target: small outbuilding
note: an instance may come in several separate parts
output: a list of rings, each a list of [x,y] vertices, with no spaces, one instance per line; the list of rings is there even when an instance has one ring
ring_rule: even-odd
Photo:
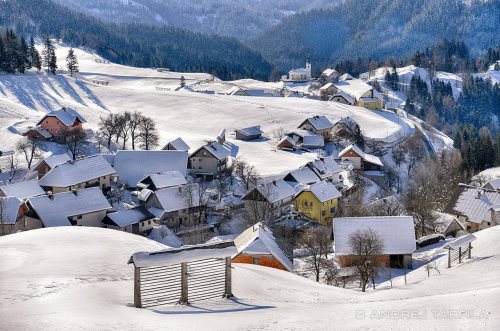
[[[155,216],[144,207],[142,206],[136,207],[111,213],[107,214],[102,223],[108,228],[127,232],[137,234],[144,234],[150,232],[154,225],[156,225],[155,220]]]
[[[259,126],[250,126],[252,127],[248,127],[240,129],[236,129],[235,131],[236,139],[241,140],[253,140],[257,139],[261,137],[263,132],[262,131]]]

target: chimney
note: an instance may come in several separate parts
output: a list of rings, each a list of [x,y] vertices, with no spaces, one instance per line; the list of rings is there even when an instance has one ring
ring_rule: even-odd
[[[477,191],[476,198],[476,199],[480,199],[481,197],[481,195],[482,193],[480,189]]]

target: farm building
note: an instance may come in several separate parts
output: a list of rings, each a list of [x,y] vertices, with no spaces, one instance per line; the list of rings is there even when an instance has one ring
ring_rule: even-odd
[[[190,147],[189,146],[182,138],[179,137],[175,139],[166,144],[162,149],[163,150],[186,151],[185,152],[189,151]]]
[[[19,198],[15,197],[0,197],[0,235],[5,235],[14,233],[18,231],[25,230],[24,217],[24,210],[22,207],[22,202]]]
[[[30,181],[25,181],[17,183],[0,186],[0,197],[15,197],[21,200],[31,197],[35,196],[44,195],[45,191],[39,185],[36,180],[28,180]]]
[[[303,130],[309,131],[317,135],[322,136],[325,142],[329,141],[332,137],[332,132],[333,124],[324,116],[315,116],[308,118],[297,127]]]
[[[187,184],[186,177],[180,172],[176,170],[169,171],[162,173],[150,174],[141,179],[137,185],[138,188],[144,189],[148,189],[154,191],[165,188]]]
[[[199,148],[189,156],[189,165],[191,173],[192,173],[198,176],[203,176],[211,178],[215,177],[227,169],[227,162],[231,154],[230,150],[220,143],[218,142],[211,142]]]
[[[248,127],[240,129],[236,129],[235,131],[236,139],[241,140],[253,140],[257,139],[261,137],[263,132],[262,131],[259,126],[251,126],[253,127]]]
[[[301,168],[290,172],[284,177],[284,180],[294,187],[299,184],[308,185],[316,183],[321,180],[317,175],[311,168],[305,166]]]
[[[408,268],[412,268],[412,254],[416,248],[415,228],[412,216],[385,216],[381,217],[353,217],[333,218],[334,252],[341,267],[349,267],[355,257],[349,244],[349,239],[352,234],[359,230],[366,230],[370,229],[376,232],[382,240],[384,245],[383,253],[379,258],[380,265],[385,267]]]
[[[39,161],[33,168],[33,171],[38,173],[38,179],[41,179],[47,173],[54,168],[59,165],[65,163],[72,160],[72,158],[67,154],[61,154],[57,155],[53,155],[44,159]]]
[[[148,232],[156,225],[155,220],[155,216],[144,207],[140,206],[136,207],[111,213],[107,214],[103,221],[103,223],[107,228],[114,229],[136,234],[143,234]]]
[[[339,157],[344,161],[348,161],[352,163],[354,169],[364,171],[379,170],[383,170],[383,164],[379,157],[363,152],[357,145],[351,144],[339,153]]]
[[[78,129],[79,130],[83,130],[82,124],[86,122],[84,118],[78,113],[74,109],[66,108],[62,108],[61,110],[53,111],[46,114],[36,125],[42,128],[47,132],[57,139],[63,134],[65,130],[69,129],[74,130]]]
[[[466,230],[464,226],[458,219],[458,218],[450,214],[438,212],[434,212],[434,215],[436,218],[434,222],[435,230],[438,233],[442,234],[446,237],[451,236],[456,237],[459,232]]]
[[[284,245],[279,245],[270,228],[264,227],[262,223],[257,223],[243,232],[233,240],[238,251],[237,255],[232,257],[232,263],[243,263],[259,265],[289,271],[293,271],[293,253],[291,249],[287,249]]]

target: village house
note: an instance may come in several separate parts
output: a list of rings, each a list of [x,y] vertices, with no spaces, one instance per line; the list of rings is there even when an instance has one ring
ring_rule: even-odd
[[[191,173],[197,176],[212,178],[215,178],[227,169],[227,162],[231,154],[230,150],[218,142],[211,142],[199,148],[189,156],[189,167]]]
[[[114,229],[123,231],[139,235],[146,234],[156,225],[155,220],[155,216],[144,207],[142,206],[135,207],[107,214],[103,221],[106,228]]]
[[[292,151],[296,149],[297,147],[296,143],[291,137],[287,136],[285,136],[279,141],[277,145],[277,149],[281,150]]]
[[[314,161],[312,161],[307,164],[307,167],[313,171],[320,180],[325,181],[329,181],[335,183],[341,183],[344,179],[342,175],[343,170],[337,162],[331,157],[319,157]]]
[[[288,80],[298,82],[307,81],[311,79],[311,74],[312,70],[311,63],[308,59],[306,62],[305,68],[301,68],[295,69],[290,70],[288,76]]]
[[[290,138],[289,142],[293,142],[295,144],[294,148],[303,149],[320,149],[324,148],[324,137],[316,134],[310,131],[305,130],[301,129],[296,129],[286,133],[286,137]],[[284,144],[284,139],[278,144],[282,149],[289,146]]]
[[[54,167],[39,180],[39,185],[43,187],[47,191],[54,193],[65,192],[92,187],[98,187],[103,191],[110,189],[113,178],[117,173],[101,155],[95,155],[75,161],[71,160]]]
[[[467,232],[473,232],[500,224],[500,192],[495,190],[490,190],[464,184],[460,184],[445,210],[446,213],[456,216],[461,223],[465,224]]]
[[[29,127],[27,131],[25,131],[22,135],[31,139],[38,140],[46,141],[51,139],[54,136],[47,131],[47,130],[40,126],[36,126],[34,127]]]
[[[144,189],[148,189],[152,191],[156,191],[161,189],[170,187],[183,185],[187,184],[186,178],[180,171],[173,170],[168,172],[152,174],[146,176],[137,183],[137,188]]]
[[[250,126],[252,127],[248,127],[235,130],[236,139],[245,141],[258,139],[261,138],[263,132],[262,131],[259,126]]]
[[[291,248],[286,247],[282,244],[280,245],[274,236],[270,228],[266,227],[261,223],[257,223],[246,230],[234,239],[238,254],[232,257],[232,263],[243,263],[264,266],[287,271],[293,271],[293,252]]]
[[[382,110],[384,106],[383,96],[382,96],[371,86],[361,80],[347,77],[344,79],[341,77],[340,81],[334,84],[334,88],[332,90],[333,96],[330,100],[375,110]]]
[[[382,240],[384,246],[382,254],[378,259],[380,266],[396,268],[412,268],[412,254],[416,248],[415,228],[412,216],[389,216],[377,217],[353,217],[333,218],[334,253],[341,267],[350,267],[355,257],[349,244],[350,236],[358,230],[366,230],[370,229],[376,232]]]
[[[332,132],[333,136],[344,138],[342,137],[351,137],[355,134],[356,130],[359,130],[359,126],[355,120],[354,120],[350,117],[344,117],[339,120],[333,125]]]
[[[500,191],[500,179],[493,179],[491,180],[490,180],[485,184],[483,186],[484,189],[491,190],[496,190]]]
[[[179,137],[175,139],[166,144],[162,149],[163,150],[186,151],[185,152],[189,151],[190,147],[189,146],[182,138]]]
[[[300,213],[312,220],[323,225],[330,225],[332,218],[338,207],[338,202],[342,195],[337,189],[333,183],[327,182],[319,182],[303,188],[295,197],[295,209]]]
[[[436,233],[442,234],[446,237],[450,236],[457,237],[461,231],[465,231],[466,229],[462,223],[458,219],[458,218],[450,214],[439,212],[433,212],[435,218],[434,223]]]
[[[38,225],[37,227],[78,226],[103,227],[102,221],[105,217],[108,211],[113,209],[99,187],[86,188],[88,189],[76,190],[71,192],[51,193],[47,195],[29,198],[25,204],[26,206],[25,220],[29,223]]]
[[[291,210],[291,205],[293,201],[294,192],[293,188],[282,179],[278,179],[267,183],[260,184],[256,187],[250,190],[242,199],[245,205],[245,213],[247,218],[256,221],[256,222],[271,219],[275,219],[287,212]]]
[[[72,158],[67,154],[61,154],[57,155],[53,155],[44,159],[40,160],[33,168],[32,170],[33,172],[37,172],[38,176],[38,179],[41,179],[47,173],[54,168],[59,165],[65,163],[72,160]]]
[[[337,82],[339,78],[339,74],[338,73],[335,69],[331,68],[327,68],[322,72],[321,77],[323,80],[324,81],[328,83],[333,83]]]
[[[44,195],[45,191],[41,187],[35,179],[1,186],[0,187],[0,197],[15,197],[21,200],[31,197],[35,196]]]
[[[339,158],[344,162],[348,161],[348,162],[352,163],[354,170],[366,171],[370,171],[374,170],[379,171],[383,169],[383,164],[379,157],[363,152],[357,145],[351,144],[339,153]]]
[[[317,176],[317,174],[309,167],[305,166],[298,169],[292,171],[287,174],[283,179],[293,187],[297,186],[298,184],[307,185],[313,184],[318,182],[322,180]]]
[[[185,177],[187,173],[188,154],[186,151],[164,150],[157,151],[155,150],[118,150],[113,159],[113,166],[116,171],[121,183],[130,188],[135,188],[140,181],[147,176],[152,174],[165,173],[171,171],[176,171],[180,173]]]
[[[78,113],[73,109],[63,107],[61,110],[54,111],[48,112],[36,125],[44,130],[30,129],[22,135],[34,137],[42,138],[46,135],[45,132],[48,132],[57,141],[66,130],[83,130],[82,124],[86,122],[84,118]]]
[[[147,189],[142,190],[139,196],[140,204],[145,207],[158,219],[161,224],[165,224],[169,227],[179,229],[182,225],[187,227],[203,223],[206,216],[206,207],[203,203],[203,195],[198,184],[188,184],[180,186],[166,188],[153,192]]]
[[[22,207],[22,202],[20,198],[14,197],[0,197],[0,236],[15,233],[19,231],[25,230],[24,217],[24,210]]]
[[[330,98],[329,96],[333,95],[337,90],[333,84],[334,83],[330,82],[324,85],[319,89],[321,98],[323,100],[329,100]]]
[[[297,127],[300,129],[302,129],[323,137],[325,142],[330,141],[332,137],[332,132],[333,124],[324,116],[319,116],[317,115],[312,117],[308,118]]]

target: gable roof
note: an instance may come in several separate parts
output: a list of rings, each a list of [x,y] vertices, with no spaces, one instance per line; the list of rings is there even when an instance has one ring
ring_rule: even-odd
[[[299,196],[303,192],[310,192],[317,198],[319,202],[323,202],[338,198],[343,195],[338,191],[333,183],[324,181],[316,183],[302,189],[298,194]]]
[[[386,216],[382,217],[355,217],[333,218],[334,250],[336,255],[350,255],[352,252],[349,246],[349,238],[351,234],[358,230],[362,230],[371,229],[377,232],[382,239],[384,244],[383,255],[389,255],[410,254],[414,252],[416,248],[416,241],[413,217],[409,216]]]
[[[159,173],[148,175],[141,179],[138,183],[144,183],[149,178],[158,191],[159,189],[187,184],[187,180],[183,174],[176,170],[168,171],[163,173]],[[148,187],[147,183],[144,187]]]
[[[5,186],[0,186],[0,191],[2,191],[6,197],[15,197],[22,200],[31,197],[45,194],[44,190],[40,186],[34,178],[33,180],[25,181],[17,183],[4,185]]]
[[[260,135],[264,132],[260,129],[260,126],[256,125],[258,126],[254,126],[238,129],[237,129],[234,131],[242,134],[246,136]]]
[[[293,271],[293,263],[284,253],[277,243],[272,231],[268,228],[264,228],[260,222],[242,232],[239,236],[234,239],[234,243],[237,249],[238,253],[233,256],[233,258],[243,252],[250,254],[254,253],[255,254],[269,253],[285,267],[289,271]]]
[[[483,187],[488,188],[484,186],[488,186],[487,185],[492,188],[491,189],[495,190],[499,190],[500,188],[500,178],[496,179],[494,179],[487,182]]]
[[[300,128],[307,122],[308,122],[312,125],[315,130],[319,130],[330,129],[334,126],[326,116],[320,116],[316,115],[305,120],[297,127]]]
[[[231,156],[231,151],[227,148],[219,143],[215,141],[202,146],[192,153],[191,155],[195,154],[202,149],[206,150],[216,158],[219,160],[221,160]]]
[[[350,80],[354,79],[354,77],[348,73],[344,73],[344,74],[340,76],[339,80],[342,81]]]
[[[323,179],[328,178],[342,171],[342,169],[338,163],[331,157],[322,157],[314,161],[308,163],[308,165],[314,172],[319,178]]]
[[[189,146],[182,138],[179,137],[171,141],[166,145],[163,148],[164,151],[169,144],[173,146],[175,150],[180,151],[188,151],[190,147]]]
[[[129,225],[136,224],[143,221],[148,220],[155,218],[156,217],[143,206],[136,207],[107,214],[107,215],[103,222],[105,224],[115,225],[123,228]]]
[[[23,134],[23,136],[26,136],[30,134],[31,133],[36,133],[45,138],[46,139],[50,139],[52,136],[52,134],[50,133],[45,129],[39,126],[34,126],[36,127],[31,127],[26,130]]]
[[[253,193],[252,191],[256,190],[266,199],[271,203],[282,200],[289,197],[292,197],[295,193],[292,187],[288,184],[282,179],[278,179],[264,184],[260,184],[255,188],[246,194],[241,200],[251,200]]]
[[[78,113],[73,109],[69,108],[63,108],[61,109],[56,111],[52,111],[46,114],[36,125],[40,125],[45,118],[50,117],[56,117],[60,122],[66,126],[72,126],[75,122],[77,119],[82,123],[86,122],[84,118]]]
[[[187,185],[167,188],[154,192],[162,208],[166,212],[170,212],[188,208],[193,207],[199,206],[200,204],[199,194],[196,192],[199,188],[197,184],[189,184]],[[190,204],[189,194],[193,193],[192,194],[192,200]],[[188,186],[194,190],[190,193]]]
[[[0,210],[1,214],[0,216],[2,220],[2,224],[14,225],[17,221],[20,207],[22,202],[19,198],[15,197],[0,197],[0,202],[1,206]]]
[[[383,164],[379,157],[363,152],[357,145],[353,144],[351,144],[339,153],[339,157],[341,157],[350,150],[352,150],[358,154],[364,161],[381,166],[383,166]]]
[[[338,89],[350,95],[358,100],[367,92],[373,90],[373,87],[369,85],[361,80],[357,79],[350,79],[352,80],[339,81],[339,82],[334,84]]]
[[[175,151],[163,150],[159,151],[143,150],[139,151],[139,150],[132,151],[128,150],[118,150],[114,158],[114,167],[122,183],[130,187],[135,187],[139,181],[147,175],[151,174],[160,173],[171,171],[179,171],[184,177],[187,172],[187,167],[188,153],[185,151]]]
[[[436,218],[434,221],[434,225],[436,232],[441,233],[445,233],[452,223],[454,223],[458,224],[461,229],[465,231],[465,228],[461,222],[453,215],[446,213],[434,211],[433,213],[435,218]]]
[[[39,182],[40,186],[51,187],[68,187],[91,180],[116,173],[115,169],[100,155],[92,156],[74,161],[70,161],[58,165],[50,170]]]
[[[490,209],[495,206],[500,204],[500,192],[493,190],[489,190],[464,184],[460,184],[447,207],[446,212],[457,215],[462,215],[466,217],[469,222],[480,224],[484,221],[488,222],[491,221],[491,214]]]
[[[334,126],[339,125],[345,125],[349,130],[353,131],[358,127],[359,127],[358,123],[353,119],[351,117],[347,116],[348,117],[343,117],[337,121],[334,125]]]
[[[326,76],[330,76],[334,74],[338,74],[336,70],[331,68],[329,68],[325,69],[322,73],[322,75]]]
[[[103,194],[100,188],[95,187],[84,189],[74,192],[66,192],[53,194],[51,198],[47,195],[32,198],[28,199],[29,203],[39,217],[45,227],[64,226],[71,226],[68,217],[94,212],[111,209],[111,205]]]
[[[290,173],[285,176],[284,180],[287,181],[294,181],[300,184],[311,184],[316,183],[320,181],[320,178],[316,175],[314,171],[307,167],[305,167],[298,169],[290,172]]]
[[[324,85],[320,88],[320,92],[322,90],[326,90],[331,87],[334,86],[333,83],[328,83]]]
[[[34,168],[36,170],[42,163],[46,163],[50,168],[54,168],[58,165],[65,163],[72,160],[70,156],[67,154],[60,154],[58,155],[53,155],[42,160],[40,160]]]
[[[347,93],[341,90],[339,90],[329,99],[331,100],[336,97],[340,97],[344,98],[347,102],[353,105],[354,105],[355,101],[356,101],[354,97]]]

